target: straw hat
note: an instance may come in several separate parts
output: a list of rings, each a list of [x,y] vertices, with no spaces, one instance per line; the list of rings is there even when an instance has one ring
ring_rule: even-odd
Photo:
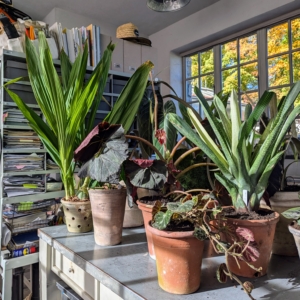
[[[118,27],[116,33],[116,37],[122,39],[126,40],[139,44],[149,46],[151,46],[151,42],[149,39],[141,37],[139,37],[139,32],[137,27],[132,23],[127,23]]]

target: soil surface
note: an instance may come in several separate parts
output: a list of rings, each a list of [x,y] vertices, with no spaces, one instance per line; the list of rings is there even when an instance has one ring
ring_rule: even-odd
[[[163,204],[167,204],[168,202],[172,202],[171,200],[167,198],[163,198],[160,196],[151,196],[147,197],[144,197],[140,199],[138,199],[138,201],[144,204],[149,205],[154,205],[156,201],[160,200]]]
[[[270,210],[266,210],[262,209],[256,212],[251,212],[248,214],[237,214],[237,212],[231,207],[227,208],[225,208],[223,209],[225,217],[238,219],[245,220],[266,220],[271,219],[275,217],[275,212],[274,212]]]
[[[188,221],[178,224],[176,224],[173,222],[170,223],[164,231],[174,231],[179,232],[188,231],[192,231],[194,230],[194,226],[189,222]]]

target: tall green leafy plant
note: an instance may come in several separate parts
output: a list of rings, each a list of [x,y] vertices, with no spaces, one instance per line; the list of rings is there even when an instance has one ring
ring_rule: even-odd
[[[294,107],[294,102],[298,95],[300,90],[300,82],[297,82],[291,89],[288,95],[279,105],[277,114],[269,123],[262,134],[258,134],[255,129],[257,124],[272,98],[274,93],[270,92],[265,92],[254,109],[248,104],[245,111],[245,120],[241,121],[238,97],[234,91],[231,93],[230,100],[231,111],[229,117],[226,111],[226,107],[219,97],[215,96],[213,101],[216,112],[215,114],[201,93],[199,88],[195,87],[195,92],[202,106],[208,121],[217,139],[212,139],[208,133],[192,111],[187,110],[194,128],[193,130],[190,125],[175,114],[169,114],[167,118],[181,134],[185,136],[201,149],[219,168],[219,173],[215,174],[216,179],[223,185],[224,185],[230,194],[234,206],[239,213],[258,210],[260,200],[268,184],[269,177],[275,165],[281,157],[284,152],[283,143],[285,136],[295,118],[300,112],[300,106]]]
[[[26,56],[29,78],[35,98],[45,118],[45,121],[39,116],[16,94],[9,89],[8,85],[25,79],[23,78],[17,78],[6,83],[4,87],[9,95],[15,102],[29,122],[29,124],[32,128],[40,137],[46,149],[56,163],[60,168],[62,180],[65,188],[65,198],[68,200],[75,196],[74,173],[75,164],[73,160],[73,154],[75,149],[85,136],[88,129],[92,127],[93,119],[84,127],[85,119],[91,108],[91,116],[95,116],[95,113],[98,107],[95,103],[95,96],[98,103],[102,96],[108,74],[111,60],[112,52],[115,46],[110,43],[106,49],[100,62],[96,67],[87,83],[84,85],[84,79],[88,56],[88,49],[85,45],[83,52],[79,54],[73,65],[63,51],[61,54],[61,78],[55,68],[47,41],[43,33],[39,33],[39,51],[38,53],[30,40],[26,37]],[[118,99],[118,108],[128,105],[132,101],[141,99],[148,80],[148,74],[153,65],[150,61],[141,66],[136,72],[129,81]],[[131,115],[123,115],[124,119],[118,112],[111,113],[109,117],[112,122],[116,122],[125,123],[128,129],[130,121],[132,123],[134,116],[134,109]],[[135,97],[128,99],[131,93],[136,93]]]

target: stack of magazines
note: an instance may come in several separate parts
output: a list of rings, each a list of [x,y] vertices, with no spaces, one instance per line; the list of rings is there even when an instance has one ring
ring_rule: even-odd
[[[8,130],[4,129],[4,148],[7,149],[25,148],[28,149],[38,149],[42,148],[42,145],[40,139],[36,133],[34,131],[30,130]]]

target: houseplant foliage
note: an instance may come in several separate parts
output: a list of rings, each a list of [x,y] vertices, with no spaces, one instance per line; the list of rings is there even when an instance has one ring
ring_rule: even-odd
[[[5,88],[29,122],[30,127],[38,134],[51,157],[60,168],[62,180],[64,184],[66,200],[77,200],[73,176],[75,167],[73,159],[73,152],[92,127],[98,106],[94,104],[101,99],[105,86],[111,60],[111,56],[115,46],[110,43],[106,49],[100,62],[94,70],[88,82],[84,85],[84,78],[88,56],[88,49],[85,45],[83,53],[80,53],[72,65],[63,50],[61,54],[61,79],[54,66],[49,48],[44,34],[39,32],[39,54],[30,40],[26,37],[26,57],[30,82],[37,102],[45,118],[45,121],[40,117],[16,94],[9,89],[8,85],[24,79],[25,78],[17,78],[5,84]],[[148,75],[153,66],[151,62],[147,61],[139,68],[130,79],[121,93],[113,110],[106,118],[112,123],[124,124],[125,130],[129,130],[148,81]],[[85,119],[90,109],[92,109],[89,121],[85,128]],[[132,110],[128,110],[128,105],[134,104]]]
[[[201,149],[219,168],[219,173],[215,174],[216,179],[225,186],[231,196],[233,205],[238,213],[247,213],[250,211],[258,211],[260,200],[267,187],[269,177],[275,165],[281,157],[284,152],[281,148],[285,135],[295,118],[300,112],[300,106],[294,107],[294,102],[299,93],[300,85],[298,81],[291,89],[288,95],[279,105],[277,115],[269,123],[262,134],[259,135],[255,130],[256,125],[269,103],[273,96],[273,92],[265,92],[254,109],[248,104],[245,111],[245,121],[241,120],[237,94],[233,90],[230,97],[230,118],[227,114],[225,105],[218,96],[215,96],[213,102],[218,115],[215,115],[207,102],[197,87],[195,87],[195,92],[198,97],[210,124],[218,140],[213,140],[202,125],[191,110],[187,110],[195,129],[195,131],[183,120],[178,116],[174,114],[168,114],[167,117],[180,133],[185,136]],[[246,194],[248,198],[242,196]]]
[[[84,86],[84,77],[86,70],[88,55],[88,50],[85,46],[83,53],[80,53],[72,66],[66,54],[62,51],[61,58],[61,71],[62,75],[61,80],[53,63],[51,54],[44,34],[40,32],[39,35],[39,54],[30,40],[26,37],[26,58],[28,69],[29,78],[36,101],[45,117],[45,121],[39,116],[16,94],[7,88],[9,84],[22,80],[22,78],[18,78],[9,82],[5,86],[6,91],[15,102],[26,118],[34,131],[38,134],[51,157],[60,168],[61,175],[65,190],[65,200],[71,200],[75,195],[75,188],[73,176],[75,165],[72,161],[78,132],[84,122],[96,96],[97,92],[102,95],[106,83],[113,49],[114,45],[110,44],[104,53],[102,59],[93,72],[87,84]]]
[[[242,283],[230,270],[228,263],[228,256],[234,257],[237,263],[243,261],[257,272],[261,271],[250,264],[260,256],[252,232],[245,228],[234,228],[226,225],[222,216],[222,208],[220,207],[213,194],[205,194],[201,193],[196,196],[195,197],[188,193],[178,202],[169,203],[164,207],[160,201],[156,201],[153,210],[153,218],[151,222],[150,231],[152,232],[155,248],[159,285],[165,290],[172,293],[185,293],[192,292],[198,289],[200,284],[201,266],[203,243],[204,239],[209,239],[217,253],[225,253],[225,263],[222,263],[217,270],[217,279],[222,283],[226,283],[227,277],[238,282],[251,299],[252,284],[249,282]],[[226,233],[231,239],[224,239]],[[179,245],[175,242],[179,239]],[[184,262],[180,266],[179,262]]]

